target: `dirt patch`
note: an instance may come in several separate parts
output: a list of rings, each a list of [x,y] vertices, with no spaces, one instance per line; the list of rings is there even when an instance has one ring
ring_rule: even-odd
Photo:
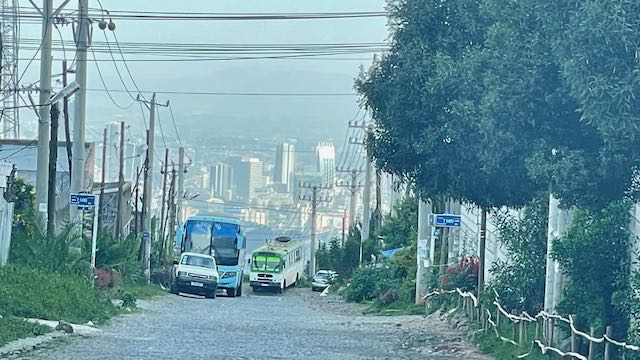
[[[330,295],[322,297],[318,294],[304,289],[296,289],[296,295],[302,296],[307,306],[317,311],[321,311],[336,315],[335,321],[341,321],[341,325],[354,327],[360,329],[371,329],[377,331],[383,331],[398,339],[398,349],[415,352],[428,356],[438,356],[443,359],[444,354],[449,359],[490,360],[490,358],[483,354],[458,330],[446,322],[436,313],[429,316],[415,315],[387,316],[367,315],[363,306],[351,303],[346,303],[340,296]]]

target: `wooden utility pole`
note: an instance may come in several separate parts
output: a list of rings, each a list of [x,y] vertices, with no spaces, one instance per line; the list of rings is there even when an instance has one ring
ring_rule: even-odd
[[[120,137],[119,160],[119,168],[118,191],[117,203],[116,224],[116,229],[115,234],[116,238],[120,237],[122,233],[123,224],[122,220],[123,214],[124,208],[123,210],[124,174],[124,160],[125,162],[124,153],[125,127],[125,123],[121,121],[120,126]]]
[[[149,126],[149,130],[147,134],[147,143],[148,147],[146,161],[144,183],[144,197],[143,210],[144,214],[143,227],[143,259],[144,276],[147,283],[150,281],[150,277],[151,237],[151,205],[153,186],[153,172],[154,160],[153,156],[155,149],[155,115],[157,106],[169,107],[169,101],[164,104],[160,104],[156,102],[156,94],[154,93],[150,101],[146,101],[138,96],[138,100],[145,104],[150,111]]]
[[[166,206],[167,190],[168,164],[169,148],[165,148],[165,152],[164,161],[161,168],[161,174],[163,175],[162,196],[161,206],[160,227],[160,234],[161,248],[164,248],[165,230],[166,218],[168,206]]]
[[[323,202],[329,202],[332,200],[327,197],[322,197],[318,195],[318,192],[322,190],[330,189],[330,187],[314,185],[312,185],[301,183],[299,187],[309,189],[311,190],[311,196],[303,195],[300,196],[300,200],[310,201],[312,209],[311,218],[311,233],[310,256],[309,276],[312,277],[315,275],[316,267],[316,260],[315,256],[316,248],[317,214],[317,207],[318,203]]]
[[[169,222],[167,234],[167,240],[165,246],[165,255],[171,248],[169,245],[175,237],[175,231],[177,216],[177,207],[176,194],[177,190],[176,185],[177,172],[174,165],[172,167],[172,172],[170,185],[169,198]]]
[[[47,236],[51,239],[55,234],[55,222],[56,200],[56,184],[57,162],[58,132],[58,122],[59,112],[57,104],[52,104],[50,110],[51,124],[51,135],[49,145],[48,174],[47,199]]]
[[[98,208],[98,218],[97,231],[101,231],[102,227],[105,201],[104,196],[104,192],[106,184],[106,171],[107,137],[108,131],[106,127],[103,132],[103,143],[101,171],[101,179],[100,194]]]

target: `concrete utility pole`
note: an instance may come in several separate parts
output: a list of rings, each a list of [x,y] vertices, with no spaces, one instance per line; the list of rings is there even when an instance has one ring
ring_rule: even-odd
[[[309,276],[312,277],[315,275],[316,269],[316,260],[315,256],[316,248],[316,241],[317,219],[317,207],[318,203],[323,202],[330,202],[332,199],[318,196],[318,191],[330,189],[330,187],[326,187],[315,185],[311,185],[302,183],[300,186],[302,188],[310,189],[312,193],[311,197],[304,195],[300,196],[300,200],[305,200],[311,202],[312,211],[311,218],[311,233],[310,256]]]
[[[155,114],[157,106],[169,107],[169,102],[160,105],[156,101],[156,94],[154,93],[150,101],[142,100],[138,97],[138,101],[142,101],[146,105],[150,112],[148,138],[147,142],[148,146],[146,164],[144,183],[144,197],[143,210],[144,214],[143,227],[143,249],[144,247],[143,260],[144,274],[147,284],[150,280],[150,272],[151,240],[151,206],[153,183],[153,174],[155,143]]]
[[[336,187],[346,187],[350,189],[350,198],[349,217],[350,225],[352,226],[355,224],[356,216],[357,196],[358,192],[363,186],[357,182],[357,178],[362,172],[362,170],[356,169],[350,169],[338,168],[335,170],[339,173],[349,173],[351,177],[351,181],[348,183],[336,183]]]
[[[177,199],[177,205],[176,211],[178,224],[182,224],[184,222],[183,215],[184,190],[184,175],[187,171],[185,165],[185,148],[180,146],[179,151],[178,178]]]
[[[373,217],[374,217],[375,221],[374,226],[376,230],[380,229],[382,225],[383,216],[382,211],[382,179],[381,172],[378,168],[376,171],[376,203]]]
[[[106,127],[103,132],[103,143],[101,171],[101,179],[100,194],[98,208],[98,214],[97,231],[101,231],[103,221],[104,213],[104,192],[106,184],[106,168],[107,140],[108,130]]]
[[[481,211],[480,234],[479,254],[480,258],[479,262],[478,279],[478,292],[481,293],[484,289],[485,280],[486,262],[486,240],[487,218],[487,210],[484,206],[479,210]]]
[[[116,228],[115,235],[118,239],[122,234],[123,223],[122,222],[123,202],[124,182],[124,160],[125,162],[124,153],[125,129],[125,123],[121,121],[120,126],[120,132],[119,155],[119,168],[118,191],[117,205],[116,222]]]
[[[372,175],[372,166],[370,153],[367,148],[366,154],[365,177],[365,181],[363,199],[363,223],[361,235],[361,242],[363,243],[369,240],[370,234],[371,211],[370,202],[371,195]],[[369,125],[367,134],[371,133],[373,129],[372,125]],[[361,257],[360,261],[362,264],[362,250],[361,253]]]
[[[88,0],[79,0],[78,11],[78,19],[75,40],[76,38],[76,71],[75,80],[80,87],[75,96],[73,127],[72,159],[71,176],[71,193],[79,193],[84,191],[85,149],[85,128],[86,106],[87,70],[87,51],[90,46],[90,38],[89,34],[90,20],[88,14]],[[75,209],[71,209],[71,221],[82,221],[80,217],[81,213]]]
[[[48,105],[51,95],[52,49],[52,40],[53,0],[44,0],[42,11],[42,41],[40,50],[41,56],[40,65],[40,80],[39,85],[40,89],[39,102],[40,108],[39,112],[38,131],[37,173],[36,177],[36,210],[41,211],[48,198],[48,170],[50,130],[49,125],[50,113],[50,105]]]
[[[65,97],[64,96],[63,105],[64,127],[67,153],[70,176],[73,170],[72,157],[72,139],[70,133],[69,111],[68,104],[69,96]],[[63,60],[62,68],[63,86],[65,88],[68,84],[68,80],[67,76],[68,70],[67,65],[67,61]]]
[[[165,152],[164,161],[161,168],[161,174],[163,175],[162,196],[161,206],[160,227],[160,238],[161,244],[164,244],[165,234],[165,230],[166,218],[168,207],[166,203],[167,193],[168,164],[169,150],[168,148],[165,148]]]
[[[417,256],[416,289],[416,294],[415,303],[420,304],[424,302],[422,298],[426,294],[427,284],[427,280],[426,276],[428,267],[433,264],[430,260],[433,256],[430,244],[430,242],[434,241],[432,234],[432,228],[429,224],[428,219],[429,214],[432,213],[432,206],[430,201],[420,200],[418,210],[418,223]]]

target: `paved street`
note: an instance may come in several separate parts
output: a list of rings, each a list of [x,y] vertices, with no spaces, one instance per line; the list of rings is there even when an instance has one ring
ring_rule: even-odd
[[[438,345],[442,347],[442,339],[432,334],[416,334],[416,327],[426,320],[422,317],[381,317],[360,315],[351,305],[332,305],[307,289],[294,289],[281,296],[267,293],[254,295],[249,292],[241,298],[228,298],[221,296],[214,300],[185,296],[166,296],[157,300],[141,302],[143,311],[116,319],[105,328],[103,335],[87,338],[79,338],[21,357],[23,359],[93,359],[332,359],[468,359],[476,357],[459,352],[457,356],[443,355],[431,352]]]

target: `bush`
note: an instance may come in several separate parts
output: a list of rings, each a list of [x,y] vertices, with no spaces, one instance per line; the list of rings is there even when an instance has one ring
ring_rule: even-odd
[[[52,320],[63,320],[78,323],[84,323],[88,321],[102,322],[118,312],[107,300],[101,299],[96,289],[92,288],[90,281],[71,275],[64,275],[27,267],[10,265],[0,269],[0,316],[14,316],[26,318],[38,318]]]

